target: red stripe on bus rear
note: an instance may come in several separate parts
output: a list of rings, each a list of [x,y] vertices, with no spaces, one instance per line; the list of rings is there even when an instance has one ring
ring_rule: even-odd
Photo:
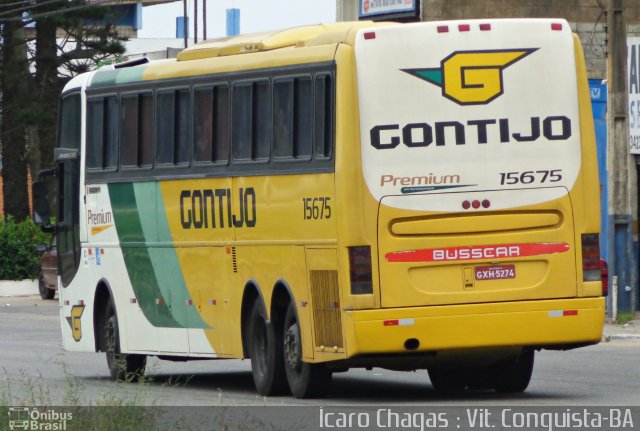
[[[399,251],[387,253],[385,256],[386,262],[434,262],[457,261],[482,260],[500,258],[505,258],[524,257],[567,252],[570,248],[569,244],[565,243],[525,243],[523,244],[501,244],[481,246],[470,246],[439,248]]]

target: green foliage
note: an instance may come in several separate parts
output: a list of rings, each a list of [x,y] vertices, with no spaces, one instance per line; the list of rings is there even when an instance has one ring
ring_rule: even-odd
[[[4,218],[0,216],[0,280],[10,280],[37,279],[40,266],[40,254],[37,249],[37,246],[43,244],[49,244],[51,240],[51,236],[42,232],[31,219],[27,219],[22,222],[18,223],[10,216]]]
[[[629,312],[619,312],[617,318],[616,323],[622,325],[623,325],[633,320],[633,313]]]

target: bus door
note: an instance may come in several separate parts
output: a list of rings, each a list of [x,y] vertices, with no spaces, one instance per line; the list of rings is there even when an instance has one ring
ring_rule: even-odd
[[[80,261],[80,234],[79,223],[80,215],[79,211],[80,201],[80,149],[81,127],[81,97],[79,91],[66,96],[62,98],[59,128],[60,127],[58,147],[53,154],[57,164],[58,190],[58,200],[57,241],[58,271],[61,277],[62,286],[66,287],[73,279],[77,271]],[[60,295],[64,294],[61,290]]]

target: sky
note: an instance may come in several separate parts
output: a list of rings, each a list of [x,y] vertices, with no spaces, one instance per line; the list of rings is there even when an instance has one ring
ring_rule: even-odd
[[[240,8],[240,33],[251,33],[292,27],[309,24],[336,22],[336,0],[207,0],[207,39],[226,36],[226,8]],[[175,38],[176,16],[183,16],[183,1],[177,1],[172,3],[143,7],[143,17],[142,28],[138,32],[138,38]],[[202,40],[202,0],[198,0],[198,40]],[[188,0],[188,12],[190,28],[190,37],[193,37],[193,14],[194,0]]]

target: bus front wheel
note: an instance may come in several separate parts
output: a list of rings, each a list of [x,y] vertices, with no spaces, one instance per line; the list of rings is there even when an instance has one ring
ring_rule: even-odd
[[[119,381],[134,382],[139,380],[143,376],[146,365],[146,355],[125,354],[121,353],[120,346],[118,322],[114,304],[112,298],[109,298],[105,311],[104,342],[104,348],[106,355],[107,363],[112,380]]]
[[[301,336],[295,306],[291,303],[286,312],[284,328],[284,359],[286,375],[292,394],[297,398],[317,398],[324,397],[329,390],[332,373],[322,364],[307,363],[302,361],[302,351]]]
[[[285,394],[287,390],[287,384],[284,372],[284,368],[282,348],[282,335],[277,331],[275,331],[273,326],[268,323],[266,313],[261,302],[256,299],[251,312],[249,326],[249,331],[251,363],[252,373],[255,386],[259,394],[264,396]]]

